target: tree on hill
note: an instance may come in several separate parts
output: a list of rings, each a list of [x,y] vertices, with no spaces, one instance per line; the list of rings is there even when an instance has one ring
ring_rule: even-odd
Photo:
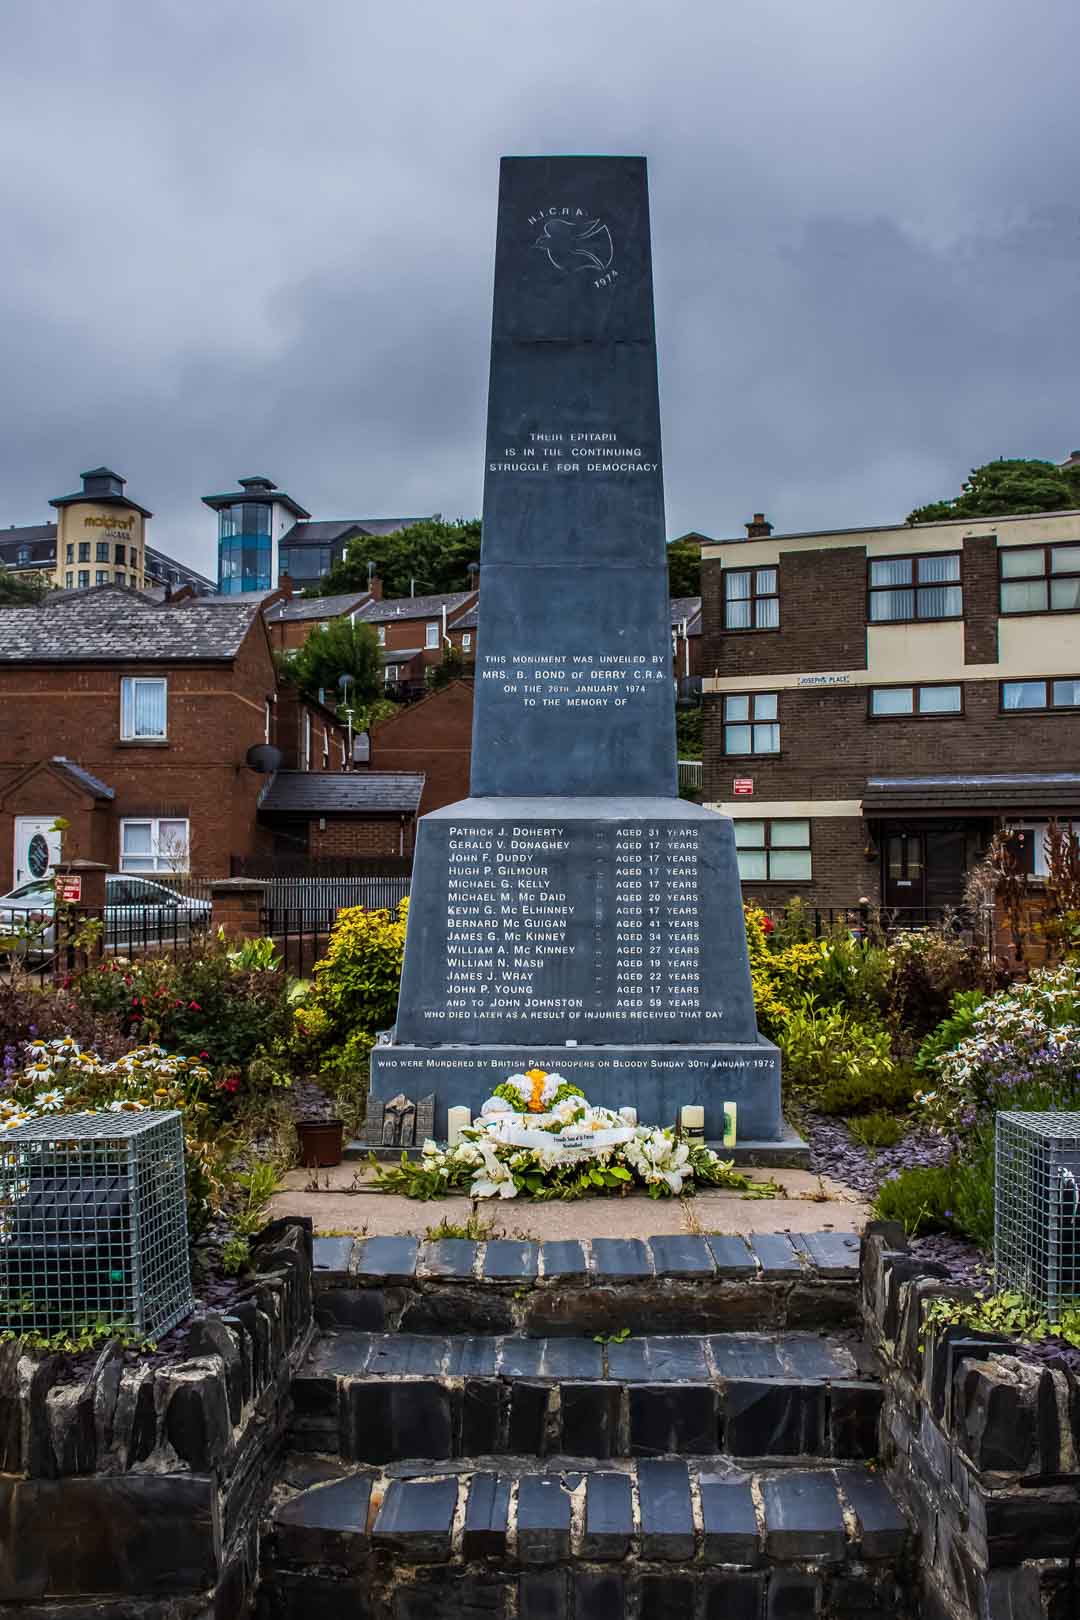
[[[374,563],[386,597],[410,596],[414,579],[416,595],[443,594],[470,589],[469,564],[480,562],[480,519],[448,521],[426,519],[398,532],[380,536],[359,536],[350,543],[345,553],[310,595],[321,596],[365,589],[369,579],[369,563]]]
[[[1043,460],[1001,458],[972,470],[959,495],[953,499],[934,502],[915,509],[908,515],[907,522],[917,524],[964,517],[973,518],[1061,510],[1080,507],[1080,467],[1061,467]]]
[[[8,572],[0,565],[0,606],[6,607],[35,605],[43,599],[49,587],[44,575],[23,576]]]
[[[343,617],[329,622],[327,629],[312,628],[300,650],[279,659],[279,668],[283,677],[297,686],[303,694],[317,700],[321,690],[331,702],[340,703],[345,699],[339,682],[342,675],[351,676],[352,683],[348,690],[348,704],[355,711],[364,710],[383,694],[381,655],[375,630],[370,625]]]
[[[692,597],[701,595],[701,552],[699,543],[685,539],[676,541],[668,545],[667,552],[669,583],[669,596],[674,597]]]

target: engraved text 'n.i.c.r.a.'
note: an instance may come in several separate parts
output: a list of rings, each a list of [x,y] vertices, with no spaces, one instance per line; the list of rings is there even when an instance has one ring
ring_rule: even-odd
[[[610,286],[619,274],[613,265],[614,245],[610,229],[606,222],[578,206],[564,205],[547,205],[528,215],[527,222],[530,228],[540,230],[531,246],[545,254],[550,264],[559,272],[570,273],[582,271],[589,273],[596,287]]]

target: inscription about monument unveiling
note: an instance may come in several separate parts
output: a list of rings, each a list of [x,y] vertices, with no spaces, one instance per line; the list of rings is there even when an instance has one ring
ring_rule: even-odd
[[[518,823],[509,822],[451,825],[448,830],[444,983],[439,1005],[425,1009],[429,1021],[490,1018],[501,1024],[518,1019],[535,1027],[572,1020],[602,1029],[605,1023],[718,1020],[721,1008],[705,1006],[701,969],[701,849],[698,828],[684,823]]]
[[[663,655],[643,653],[623,654],[479,654],[478,678],[493,684],[500,693],[519,700],[524,707],[563,708],[620,708],[644,698],[657,682],[664,682],[668,663]]]

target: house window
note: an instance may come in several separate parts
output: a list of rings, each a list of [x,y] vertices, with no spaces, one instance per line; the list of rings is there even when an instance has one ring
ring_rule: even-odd
[[[778,722],[778,696],[775,692],[749,694],[727,694],[724,698],[724,753],[728,755],[775,754],[780,751],[780,730]]]
[[[778,569],[773,567],[754,569],[724,571],[724,623],[726,629],[770,629],[779,627]]]
[[[922,556],[874,559],[869,562],[869,619],[871,623],[906,622],[956,618],[962,616],[962,588],[960,584],[960,557],[958,553]]]
[[[108,584],[109,580],[109,571],[106,569],[97,569],[95,576],[95,583],[99,586]]]
[[[328,632],[329,628],[329,622],[324,621],[319,623],[319,630],[323,633]]]
[[[462,636],[462,650],[466,652],[470,651],[472,646],[472,640],[471,633],[465,632]]]
[[[81,563],[90,561],[90,542],[81,542],[78,546],[78,561]]]
[[[100,562],[108,562],[110,553],[109,543],[106,541],[97,541],[95,549],[95,561]]]
[[[1048,868],[1046,844],[1049,824],[1045,822],[1028,823],[1007,829],[1008,843],[1020,862],[1022,870],[1030,877],[1045,878],[1048,874]],[[1058,826],[1063,834],[1080,835],[1080,822],[1059,819]]]
[[[116,543],[114,551],[114,560],[117,565],[124,565],[126,562],[126,550],[124,544]]]
[[[72,570],[68,570],[65,574],[65,588],[70,589],[74,587],[74,574]]]
[[[115,575],[115,582],[118,587],[126,587],[127,580],[124,572],[118,570]]]
[[[1080,708],[1080,678],[1069,677],[1046,680],[1030,680],[1002,682],[1000,692],[1001,710],[1005,712],[1024,710],[1067,709]]]
[[[272,701],[269,697],[264,700],[264,739],[265,743],[270,744],[272,739],[272,730],[273,708]]]
[[[167,681],[163,678],[144,678],[130,677],[121,680],[121,738],[125,740],[145,739],[160,740],[167,736]]]
[[[90,580],[90,574],[88,569],[84,570],[80,569],[78,572],[78,587],[81,589],[89,588]]]
[[[962,687],[958,684],[949,684],[870,688],[870,714],[871,718],[885,718],[903,716],[927,716],[962,713]]]
[[[29,564],[31,559],[30,547],[26,546],[20,546],[17,551],[16,566],[20,566]]]
[[[399,676],[399,666],[393,664],[389,664],[385,667],[384,674],[384,684],[388,685],[392,685],[397,683]]]
[[[1080,611],[1080,544],[1069,544],[999,549],[1001,614]]]
[[[736,849],[740,877],[743,882],[768,881],[809,881],[812,876],[809,820],[746,820],[736,819],[734,823]]]
[[[311,768],[311,755],[312,725],[310,712],[305,711],[303,718],[303,752],[302,769],[309,772]]]
[[[425,629],[425,647],[428,651],[439,647],[440,629],[439,622],[427,622]]]
[[[65,559],[67,563],[73,563],[75,559],[74,556],[74,544],[68,543],[66,546],[66,555]]]
[[[386,646],[386,626],[382,624],[377,626],[377,639],[380,646]]]
[[[190,841],[188,819],[145,818],[141,819],[122,819],[120,825],[120,870],[126,872],[184,872],[188,870]]]
[[[330,749],[328,733],[324,725],[322,733],[322,768],[324,771],[329,769],[330,759]]]

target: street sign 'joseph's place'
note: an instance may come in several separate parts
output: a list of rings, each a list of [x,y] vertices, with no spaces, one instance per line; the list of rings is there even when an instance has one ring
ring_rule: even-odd
[[[706,1135],[722,1136],[724,1102],[737,1102],[741,1136],[774,1141],[781,1135],[778,1052],[757,1035],[731,821],[678,798],[647,183],[644,159],[578,157],[503,160],[498,213],[482,547],[482,621],[476,679],[471,798],[422,818],[419,827],[397,1026],[371,1058],[372,1096],[436,1094],[436,1134],[445,1137],[447,1107],[464,1104],[476,1111],[500,1079],[534,1065],[563,1073],[599,1105],[634,1105],[643,1123],[670,1123],[683,1103],[704,1105]]]

